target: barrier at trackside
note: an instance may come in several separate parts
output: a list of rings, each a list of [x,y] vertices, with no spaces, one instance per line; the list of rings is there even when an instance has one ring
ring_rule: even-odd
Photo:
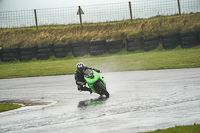
[[[115,54],[119,52],[124,48],[125,48],[125,44],[124,44],[122,39],[118,40],[110,41],[106,41],[107,51],[109,54]]]
[[[54,47],[54,54],[56,58],[63,58],[67,56],[70,51],[71,53],[71,45],[70,44],[66,45],[60,44],[55,44]]]
[[[181,45],[183,48],[187,48],[192,47],[199,45],[200,40],[199,36],[199,32],[198,31],[194,31],[192,32],[186,32],[180,33],[181,37],[181,43],[182,41]]]
[[[162,38],[162,43],[163,47],[167,50],[169,49],[173,49],[177,47],[179,45],[181,45],[181,38],[180,33],[173,33],[171,34],[163,35]]]
[[[72,54],[76,57],[83,56],[89,54],[89,42],[75,42],[77,43],[72,43],[71,46],[72,50]]]
[[[36,46],[32,47],[21,47],[19,50],[20,58],[19,56],[20,61],[24,61],[22,62],[32,60],[33,58],[37,58],[38,53],[37,49],[38,51],[38,47]]]
[[[63,44],[46,45],[42,45],[30,47],[11,48],[9,49],[0,49],[0,60],[4,62],[14,61],[16,60],[25,61],[29,61],[35,58],[39,60],[46,60],[50,58],[51,56],[55,56],[57,58],[63,58],[67,56],[70,51],[76,57],[83,56],[89,54],[95,56],[101,55],[107,53],[111,54],[115,54],[119,52],[123,49],[126,48],[127,51],[132,52],[137,50],[141,50],[148,51],[156,49],[159,45],[160,43],[167,50],[176,48],[180,44],[182,48],[186,48],[193,47],[199,45],[200,45],[200,31],[190,31],[192,32],[172,33],[165,35],[146,38],[136,38],[138,39],[131,38],[127,38],[125,42],[125,44],[122,39],[109,41],[103,40],[96,41],[80,42],[73,43],[65,45]]]
[[[0,51],[1,55],[1,59],[3,62],[14,61],[15,59],[19,59],[20,55],[19,52],[19,48],[14,48],[12,49],[1,49],[1,53]]]

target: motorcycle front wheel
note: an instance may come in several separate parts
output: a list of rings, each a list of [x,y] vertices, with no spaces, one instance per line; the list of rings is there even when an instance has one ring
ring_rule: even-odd
[[[109,98],[109,94],[110,95],[106,89],[105,85],[101,82],[99,82],[98,85],[98,92],[99,90],[100,94],[104,94],[107,98]]]

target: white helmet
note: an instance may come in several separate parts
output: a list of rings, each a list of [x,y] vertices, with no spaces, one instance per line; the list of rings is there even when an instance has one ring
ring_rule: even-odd
[[[81,62],[79,62],[76,66],[77,70],[81,72],[84,72],[85,68],[84,64]]]

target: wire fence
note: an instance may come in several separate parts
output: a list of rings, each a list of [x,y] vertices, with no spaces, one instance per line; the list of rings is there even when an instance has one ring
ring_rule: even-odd
[[[136,0],[125,3],[105,4],[102,5],[82,6],[81,5],[79,13],[79,7],[68,7],[60,8],[42,9],[32,10],[13,11],[7,12],[0,12],[0,27],[2,28],[25,27],[36,26],[36,22],[38,26],[45,25],[62,25],[84,23],[91,23],[106,22],[126,20],[132,19],[143,18],[147,18],[159,15],[164,15],[182,14],[186,14],[200,12],[200,0]],[[79,21],[81,16],[81,22]]]

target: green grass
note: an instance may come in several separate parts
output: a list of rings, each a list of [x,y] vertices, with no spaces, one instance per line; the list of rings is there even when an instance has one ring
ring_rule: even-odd
[[[117,54],[113,55],[106,54],[101,56],[96,57],[88,55],[83,57],[75,58],[71,56],[61,59],[52,58],[48,60],[40,61],[36,60],[28,62],[19,62],[19,61],[7,63],[5,62],[0,62],[0,79],[12,78],[31,77],[41,76],[58,75],[74,74],[76,67],[77,62],[83,62],[85,65],[100,69],[103,72],[131,71],[140,70],[147,70],[168,69],[191,68],[196,68],[200,67],[200,45],[192,48],[184,49],[179,46],[175,49],[171,50],[155,50],[148,52],[138,51],[133,53],[125,51],[125,50]]]
[[[0,112],[2,112],[16,109],[21,107],[21,105],[13,104],[8,103],[4,104],[5,103],[0,103]]]
[[[147,132],[144,133],[200,133],[200,124],[193,124],[195,125],[183,126],[176,126],[172,128],[164,129],[161,130],[161,129],[155,131]]]

